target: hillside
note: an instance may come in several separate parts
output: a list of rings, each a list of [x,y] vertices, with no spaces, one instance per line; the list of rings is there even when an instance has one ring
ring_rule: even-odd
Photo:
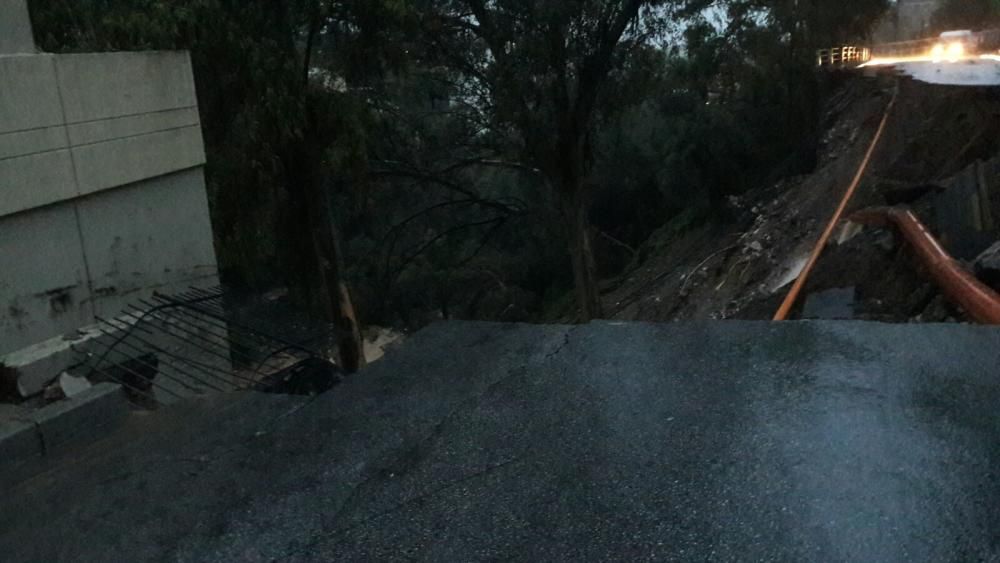
[[[693,319],[766,319],[772,316],[850,182],[898,82],[892,77],[848,78],[827,101],[817,169],[811,174],[784,180],[729,201],[741,219],[727,227],[709,226],[678,233],[669,225],[652,237],[639,254],[645,259],[604,294],[605,305],[614,319],[659,321]],[[899,99],[869,171],[847,213],[874,205],[909,204],[955,257],[970,260],[999,238],[995,222],[983,218],[1000,217],[1000,176],[994,159],[1000,152],[1000,96],[993,90],[937,87],[900,79]],[[805,316],[828,316],[830,310],[854,309],[851,317],[892,322],[965,320],[963,313],[945,302],[937,289],[921,273],[910,251],[889,231],[867,228],[841,244],[831,243],[817,265],[798,307],[820,294]],[[991,190],[990,204],[975,214],[966,191],[974,190],[980,171]],[[822,293],[838,287],[846,291]],[[847,303],[824,303],[830,299]]]

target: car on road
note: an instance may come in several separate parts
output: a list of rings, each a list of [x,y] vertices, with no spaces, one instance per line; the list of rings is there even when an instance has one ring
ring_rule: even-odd
[[[968,30],[945,31],[939,36],[939,40],[932,48],[931,53],[931,57],[934,62],[939,62],[946,60],[949,62],[957,62],[962,59],[968,54],[974,53],[976,49],[975,40],[975,36],[972,31]]]

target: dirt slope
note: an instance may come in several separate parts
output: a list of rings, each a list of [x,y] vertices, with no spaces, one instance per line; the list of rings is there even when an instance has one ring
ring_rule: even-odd
[[[621,284],[605,294],[605,306],[611,317],[623,320],[768,319],[774,314],[795,275],[841,198],[873,136],[897,82],[893,77],[857,78],[848,81],[826,102],[825,131],[815,172],[751,192],[732,204],[742,218],[732,226],[708,226],[678,235],[662,233],[652,237],[643,250],[647,260],[625,276]],[[970,246],[969,233],[953,224],[966,218],[953,209],[941,219],[941,207],[964,201],[955,195],[980,161],[1000,155],[1000,96],[993,90],[938,87],[901,79],[899,98],[884,138],[849,212],[873,205],[908,204],[943,238],[945,246]],[[908,249],[901,245],[891,231],[864,230],[845,243],[828,247],[807,287],[807,295],[834,288],[854,288],[853,318],[896,322],[964,320],[961,312],[948,305],[920,271]],[[993,189],[992,217],[1000,217],[1000,166],[987,167]],[[999,238],[995,225],[979,225],[972,246]],[[947,240],[956,231],[964,237]]]

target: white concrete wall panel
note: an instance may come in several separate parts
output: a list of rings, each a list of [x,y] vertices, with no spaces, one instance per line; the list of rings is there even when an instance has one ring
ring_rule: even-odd
[[[77,193],[70,151],[64,149],[5,159],[0,160],[0,216],[21,212],[75,197]]]
[[[91,193],[198,166],[204,162],[204,149],[200,127],[196,125],[189,127],[174,129],[81,146],[72,148],[76,164],[78,188],[81,195]]]
[[[219,283],[202,168],[205,158],[190,57],[178,52],[3,56],[0,51],[0,356],[92,323],[95,315],[114,316],[126,305],[157,290],[172,292],[193,285],[203,287]],[[7,15],[5,1],[0,0],[0,13]]]
[[[212,278],[214,284],[217,269],[202,170],[194,169],[81,199],[78,204],[81,233],[90,270],[97,315],[116,315],[122,305],[139,297],[145,297],[154,289],[165,291],[187,286],[193,279]]]
[[[22,348],[36,342],[71,331],[92,321],[92,309],[88,302],[90,293],[88,288],[86,267],[81,248],[73,205],[57,205],[3,218],[0,224],[0,355]]]
[[[63,125],[45,127],[10,133],[0,133],[0,159],[4,160],[22,156],[32,155],[62,149],[68,149],[67,132]]]
[[[57,57],[57,71],[64,100],[66,119],[71,124],[175,109],[196,107],[197,101],[189,55],[185,52],[143,52],[139,53],[112,53],[61,55]]]
[[[0,216],[50,204],[71,197],[77,193],[59,94],[53,56],[10,56],[0,58],[0,156]]]
[[[145,114],[72,124],[68,126],[69,141],[75,146],[94,144],[111,140],[128,138],[146,134],[195,126],[199,126],[200,120],[197,108],[183,108],[172,110],[164,110]]]
[[[0,165],[0,217],[80,196],[203,165],[205,156],[189,54],[182,52],[154,52],[68,55],[0,56]]]

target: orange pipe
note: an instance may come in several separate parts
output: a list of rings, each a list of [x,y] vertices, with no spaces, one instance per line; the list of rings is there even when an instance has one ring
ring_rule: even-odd
[[[806,264],[778,311],[774,317],[774,321],[783,321],[787,320],[811,272],[828,242],[865,174],[872,157],[884,133],[888,120],[899,94],[899,88],[898,83],[892,98],[885,111],[877,131],[862,161],[852,182],[848,188],[838,207],[814,248]]]
[[[947,253],[911,210],[904,208],[875,208],[858,212],[851,217],[851,221],[874,226],[882,226],[895,225],[904,237],[914,248],[919,259],[949,300],[963,309],[976,321],[983,324],[1000,325],[1000,295],[981,282],[970,273],[956,260]]]

